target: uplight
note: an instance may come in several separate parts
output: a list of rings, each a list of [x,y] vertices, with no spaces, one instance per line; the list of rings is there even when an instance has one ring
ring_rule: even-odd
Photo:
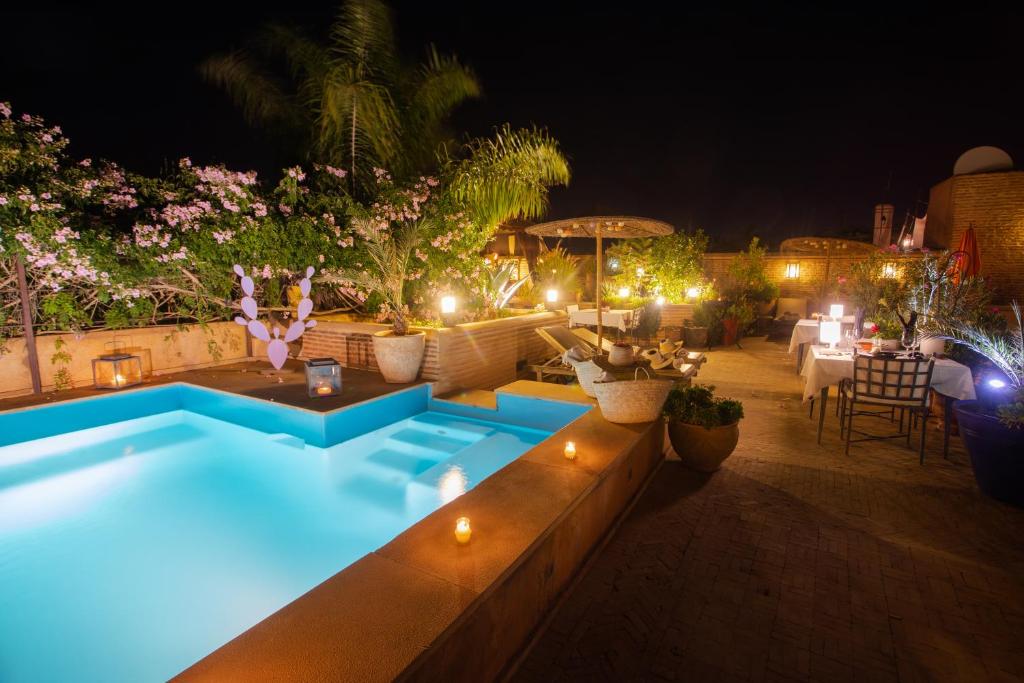
[[[621,298],[628,298],[630,294],[630,289],[627,287],[621,287],[618,291],[618,296]]]
[[[1005,381],[997,378],[993,378],[988,381],[989,386],[996,389],[1003,389],[1006,385]]]
[[[453,314],[456,310],[456,298],[450,294],[441,298],[441,314]]]
[[[664,296],[658,296],[655,301],[657,306],[662,306],[664,305],[666,300]]]
[[[548,303],[556,303],[558,300],[558,295],[559,293],[557,289],[548,289],[546,295]]]
[[[686,296],[691,299],[695,299],[699,297],[700,293],[700,287],[691,287],[686,290]]]

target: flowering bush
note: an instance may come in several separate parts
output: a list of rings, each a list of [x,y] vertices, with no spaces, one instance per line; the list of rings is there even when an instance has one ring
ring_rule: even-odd
[[[375,169],[375,199],[360,204],[348,192],[345,170],[328,165],[287,168],[274,188],[262,186],[255,172],[232,171],[222,166],[199,166],[184,158],[172,172],[157,179],[131,174],[112,163],[70,159],[62,131],[29,114],[15,117],[8,103],[0,103],[0,298],[5,321],[17,321],[21,313],[15,273],[16,258],[24,260],[36,322],[49,330],[227,319],[234,316],[237,282],[231,271],[235,263],[251,263],[255,294],[267,304],[261,311],[286,317],[291,308],[288,289],[311,262],[333,286],[317,288],[319,308],[366,311],[383,319],[405,319],[410,305],[416,318],[433,318],[441,295],[456,294],[471,317],[485,306],[487,270],[480,253],[499,221],[527,208],[536,211],[544,203],[547,185],[568,177],[543,170],[558,156],[557,143],[541,133],[502,133],[517,144],[494,147],[467,146],[471,157],[445,160],[437,177],[424,176],[399,187],[385,169]],[[417,233],[398,281],[386,286],[351,276],[372,268],[372,250],[413,225]],[[530,150],[544,150],[547,160],[540,170],[529,166]],[[529,172],[519,173],[516,164],[522,162]]]

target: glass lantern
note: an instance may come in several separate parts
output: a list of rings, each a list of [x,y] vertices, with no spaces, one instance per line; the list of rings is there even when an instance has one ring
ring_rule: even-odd
[[[135,385],[140,384],[143,378],[141,358],[135,355],[125,354],[106,354],[92,360],[92,364],[94,384],[95,388],[116,390]]]
[[[315,358],[305,361],[305,370],[308,395],[313,398],[340,395],[342,388],[341,366],[334,358]]]

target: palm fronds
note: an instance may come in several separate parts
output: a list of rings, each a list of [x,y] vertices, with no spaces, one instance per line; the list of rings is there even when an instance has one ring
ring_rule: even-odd
[[[558,142],[545,131],[538,129],[513,129],[506,124],[490,138],[476,138],[464,144],[463,159],[446,163],[451,193],[456,200],[467,204],[476,221],[483,225],[492,227],[517,217],[528,219],[537,218],[544,214],[548,205],[548,187],[568,184],[571,176],[568,162],[561,151]]]
[[[1024,336],[1022,336],[1022,314],[1019,306],[1015,300],[1011,306],[1018,326],[1004,334],[992,331],[977,325],[956,320],[936,321],[940,332],[936,335],[962,345],[983,356],[989,360],[1005,374],[1016,390],[1024,389]]]

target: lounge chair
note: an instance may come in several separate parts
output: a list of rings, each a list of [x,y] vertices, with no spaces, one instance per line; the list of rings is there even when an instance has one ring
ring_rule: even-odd
[[[580,346],[593,353],[597,348],[578,336],[566,327],[558,326],[548,326],[535,329],[536,333],[550,345],[557,354],[545,363],[527,366],[530,370],[536,373],[537,381],[544,381],[544,377],[549,375],[566,377],[570,376],[575,377],[575,369],[565,366],[562,360],[564,354],[574,346]],[[653,374],[678,380],[688,380],[696,374],[700,365],[687,363],[678,368],[667,368],[653,371]]]
[[[591,330],[587,328],[574,328],[570,331],[580,339],[588,344],[591,348],[595,348],[597,344],[597,335]],[[707,357],[704,352],[686,351],[686,358],[688,363],[692,364],[699,365],[707,361]],[[609,352],[614,343],[611,339],[605,338],[602,341],[602,348],[605,352]],[[634,345],[633,349],[635,353],[639,352],[640,347]]]

